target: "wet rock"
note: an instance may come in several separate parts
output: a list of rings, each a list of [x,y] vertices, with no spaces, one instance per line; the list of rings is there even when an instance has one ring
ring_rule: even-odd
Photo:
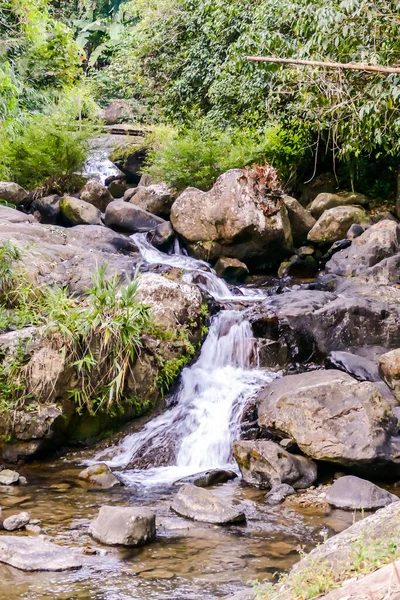
[[[60,206],[59,204],[60,198],[57,194],[35,199],[32,205],[32,209],[38,211],[40,215],[40,219],[41,223],[48,224],[55,224],[59,222],[60,216]]]
[[[337,479],[329,489],[326,496],[326,501],[334,507],[349,510],[357,509],[374,510],[381,508],[399,500],[399,498],[393,494],[366,480],[354,476],[349,475]]]
[[[293,255],[288,261],[282,262],[278,270],[278,277],[282,278],[285,277],[294,277],[302,279],[309,279],[313,277],[318,270],[319,263],[313,256],[309,255],[305,256]]]
[[[312,229],[316,222],[315,218],[311,214],[308,210],[303,207],[296,199],[285,195],[283,201],[287,209],[292,233],[293,241],[295,245],[303,243],[307,238],[308,232]]]
[[[114,199],[109,190],[99,182],[95,180],[89,180],[85,185],[80,192],[80,199],[94,206],[102,212],[104,213],[109,203],[113,201]]]
[[[378,371],[377,365],[375,361],[349,352],[339,351],[334,351],[329,354],[328,359],[328,366],[341,370],[361,381],[366,381],[377,382],[381,381]]]
[[[265,498],[265,502],[269,505],[273,506],[281,503],[288,496],[296,494],[295,489],[291,486],[287,484],[283,483],[278,485],[273,486],[271,490],[266,494]]]
[[[400,347],[387,353],[381,356],[379,360],[379,372],[382,377],[393,393],[400,404]]]
[[[309,208],[310,211],[313,216],[318,219],[326,210],[341,206],[358,206],[356,205],[364,206],[368,204],[368,200],[364,195],[353,192],[341,192],[337,193],[321,193],[314,199]]]
[[[351,225],[348,231],[347,230],[346,238],[350,240],[354,240],[355,239],[364,233],[365,230],[363,226],[358,224],[355,224]]]
[[[303,456],[291,454],[285,450],[278,444],[272,441],[262,440],[250,440],[248,441],[235,441],[233,448],[234,457],[242,473],[243,479],[246,483],[263,489],[272,488],[284,483],[291,485],[295,489],[307,488],[314,483],[317,477],[317,465]]]
[[[62,571],[78,569],[82,567],[82,562],[73,552],[66,548],[44,540],[37,537],[28,537],[0,535],[0,561],[20,570],[32,572],[33,571]]]
[[[18,483],[19,479],[19,473],[16,473],[18,472],[7,469],[5,469],[0,471],[0,485],[7,485],[5,486],[12,485]]]
[[[373,384],[369,382],[359,382],[346,374],[335,370],[322,370],[283,377],[268,384],[258,397],[259,405],[259,426],[279,432],[282,437],[289,436],[294,439],[302,452],[312,458],[364,469],[391,461],[391,436],[396,430],[396,420],[388,404]]]
[[[171,212],[171,221],[175,230],[184,241],[189,251],[193,256],[213,262],[222,256],[243,261],[249,267],[258,266],[277,265],[283,257],[291,254],[293,246],[290,224],[286,207],[281,201],[280,194],[269,188],[263,176],[257,170],[243,169],[233,169],[220,176],[210,191],[206,192],[193,188],[186,189],[174,202]],[[277,186],[278,182],[273,181],[270,185]],[[267,167],[265,172],[267,177],[269,172]]]
[[[141,175],[140,172],[143,166],[147,154],[147,150],[141,147],[135,148],[132,144],[132,151],[128,153],[122,152],[120,157],[117,156],[112,159],[117,167],[125,174],[129,183],[138,184],[141,179]]]
[[[108,489],[118,486],[122,485],[121,481],[113,474],[108,466],[104,462],[99,464],[90,466],[85,469],[79,473],[78,477],[94,486],[103,488]]]
[[[119,199],[123,198],[126,193],[136,188],[136,184],[128,183],[125,177],[121,177],[115,179],[108,184],[108,189],[113,199]]]
[[[23,512],[9,517],[3,521],[3,528],[7,531],[11,532],[25,528],[30,522],[30,514],[27,512]]]
[[[91,204],[82,200],[68,196],[60,198],[60,211],[62,220],[69,226],[80,225],[101,225],[101,211]]]
[[[221,257],[218,260],[214,268],[219,277],[221,277],[227,281],[231,283],[241,282],[245,280],[245,279],[249,273],[247,266],[242,262],[236,259],[232,258]]]
[[[128,507],[106,506],[102,506],[97,517],[92,523],[89,530],[90,535],[96,540],[104,545],[139,546],[151,541],[155,538],[156,533],[155,520],[155,516],[153,512],[144,508]]]
[[[333,255],[347,248],[351,245],[351,240],[347,239],[342,239],[333,243],[331,247],[328,250],[322,257],[321,262],[325,263],[331,259]]]
[[[226,470],[220,469],[211,469],[213,470],[206,471],[185,477],[175,482],[174,485],[179,486],[186,484],[192,484],[198,487],[206,488],[217,484],[221,484],[236,478],[237,474],[233,471]]]
[[[151,238],[151,244],[157,248],[162,250],[170,246],[175,237],[175,233],[170,222],[165,222],[158,225],[155,230]]]
[[[172,205],[174,201],[174,197],[169,187],[165,184],[154,184],[146,187],[144,186],[138,186],[138,187],[128,191],[128,193],[124,195],[124,199],[146,211],[164,218],[168,219],[170,214]]]
[[[355,239],[350,247],[335,255],[326,265],[326,270],[328,273],[347,277],[350,276],[361,275],[368,272],[368,269],[377,265],[386,259],[390,259],[400,252],[400,225],[393,221],[383,220],[367,229],[362,235]],[[385,283],[391,283],[389,280]]]
[[[198,521],[216,524],[240,523],[246,520],[245,514],[238,508],[217,497],[207,490],[188,484],[184,484],[181,488],[171,504],[171,510],[184,517]]]
[[[10,182],[0,182],[0,199],[4,200],[7,202],[18,206],[24,203],[24,202],[28,197],[28,192],[16,183]]]
[[[119,200],[115,200],[107,206],[105,217],[105,226],[125,231],[132,233],[139,232],[147,232],[152,230],[165,221],[159,217],[148,212],[132,204]]]
[[[326,245],[345,238],[347,232],[350,226],[355,223],[359,224],[364,223],[368,223],[368,217],[364,210],[358,207],[352,206],[337,206],[339,207],[329,209],[322,214],[308,235],[308,241],[322,245]]]

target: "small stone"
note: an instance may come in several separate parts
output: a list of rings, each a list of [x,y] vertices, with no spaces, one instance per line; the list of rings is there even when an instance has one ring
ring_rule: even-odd
[[[78,476],[79,478],[88,482],[93,485],[106,489],[122,485],[121,481],[112,473],[108,466],[104,463],[100,463],[95,465],[90,466],[81,472]]]
[[[364,233],[365,229],[362,225],[358,224],[352,224],[347,232],[346,237],[347,239],[352,240],[358,237]]]
[[[223,524],[244,522],[246,519],[244,512],[233,505],[219,498],[207,490],[188,484],[184,484],[181,488],[171,504],[171,510],[182,516],[198,521],[222,525]]]
[[[30,523],[30,514],[26,512],[21,512],[21,513],[9,517],[3,521],[3,526],[6,531],[15,531],[23,528]]]
[[[295,489],[291,486],[287,484],[282,484],[275,486],[266,494],[265,499],[266,503],[272,506],[279,504],[288,496],[296,494]]]
[[[37,525],[33,525],[30,524],[26,525],[25,529],[27,532],[32,533],[37,535],[41,533],[41,528]]]
[[[6,486],[14,484],[18,482],[20,477],[18,472],[7,469],[5,469],[0,472],[0,485],[4,485]]]
[[[19,479],[19,484],[22,485],[27,485],[27,480],[24,476],[20,476]]]

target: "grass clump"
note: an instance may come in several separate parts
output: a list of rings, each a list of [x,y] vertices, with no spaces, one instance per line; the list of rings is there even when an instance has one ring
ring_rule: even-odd
[[[325,594],[341,586],[344,581],[356,577],[366,575],[400,558],[400,545],[396,534],[390,534],[382,538],[375,538],[366,532],[351,543],[350,550],[345,563],[333,566],[328,560],[316,560],[310,558],[302,569],[280,576],[277,584],[255,584],[254,588],[256,600],[311,600],[321,594]]]

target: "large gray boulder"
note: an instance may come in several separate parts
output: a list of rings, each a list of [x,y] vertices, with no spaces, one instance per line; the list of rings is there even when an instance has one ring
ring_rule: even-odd
[[[353,206],[339,206],[331,209],[324,212],[310,231],[307,237],[308,241],[321,245],[326,245],[331,244],[346,237],[347,232],[350,226],[355,223],[368,223],[369,219],[364,210],[359,207]]]
[[[304,454],[314,459],[332,462],[352,467],[364,468],[390,462],[391,442],[391,435],[396,432],[396,420],[389,406],[373,383],[367,382],[359,382],[346,374],[335,370],[322,370],[287,376],[269,383],[259,396],[258,419],[259,425],[279,433],[294,440]]]
[[[149,186],[139,186],[127,191],[124,195],[124,199],[146,211],[164,218],[169,218],[172,205],[174,201],[174,197],[171,190],[164,184],[153,184]]]
[[[326,502],[335,507],[350,510],[374,510],[381,508],[399,500],[397,496],[364,479],[354,476],[349,475],[338,478],[329,489],[326,496]]]
[[[108,189],[99,182],[95,180],[89,180],[85,185],[80,192],[80,199],[94,206],[102,212],[104,213],[107,207],[114,199]]]
[[[132,204],[121,200],[115,200],[107,206],[105,214],[105,223],[107,227],[132,233],[141,232],[147,232],[155,229],[160,224],[165,222],[163,219]]]
[[[272,488],[283,483],[291,485],[294,489],[305,489],[314,483],[317,477],[317,465],[303,456],[291,454],[284,449],[278,444],[272,441],[262,440],[250,441],[236,441],[233,447],[234,457],[241,471],[243,479],[247,484],[266,489]]]
[[[0,182],[0,199],[4,200],[8,202],[17,206],[24,203],[28,196],[28,192],[16,183],[10,182]]]
[[[316,223],[315,219],[310,212],[306,209],[294,198],[284,195],[283,201],[287,209],[292,233],[293,241],[296,247],[306,241],[307,235]]]
[[[382,355],[379,360],[379,371],[383,379],[393,392],[393,394],[400,404],[400,348],[396,349]]]
[[[239,259],[249,266],[275,265],[292,252],[293,244],[289,219],[286,207],[275,190],[270,189],[259,171],[247,169],[233,169],[220,176],[210,191],[205,192],[195,188],[187,188],[175,201],[171,210],[171,221],[175,230],[184,241],[189,251],[193,256],[213,262],[222,256]]]
[[[372,226],[368,229],[360,236],[353,241],[350,247],[335,254],[326,265],[326,272],[331,274],[343,276],[360,276],[368,275],[374,267],[379,265],[379,269],[382,273],[384,269],[384,261],[387,260],[393,261],[394,256],[400,253],[400,225],[394,221],[385,219]],[[396,281],[385,280],[381,282],[387,284],[396,283]]]
[[[80,199],[68,196],[64,196],[60,200],[59,204],[60,208],[60,215],[63,221],[69,226],[82,225],[101,225],[101,211],[91,204]]]
[[[107,506],[102,506],[97,517],[92,523],[89,530],[90,535],[99,542],[105,545],[114,546],[118,545],[125,546],[139,546],[151,541],[155,538],[156,533],[155,520],[155,514],[147,508]]]
[[[369,203],[367,199],[364,195],[353,192],[347,192],[331,193],[325,192],[327,193],[320,193],[309,206],[310,213],[317,219],[327,210],[340,206],[355,206],[357,205],[364,206]]]
[[[38,537],[0,535],[0,562],[4,563],[21,570],[30,572],[39,571],[62,571],[80,569],[82,566],[82,560],[66,547],[62,547]]]
[[[244,522],[246,518],[242,510],[217,497],[209,491],[190,484],[185,484],[180,488],[171,505],[171,510],[184,517],[198,521],[222,525],[224,524]]]

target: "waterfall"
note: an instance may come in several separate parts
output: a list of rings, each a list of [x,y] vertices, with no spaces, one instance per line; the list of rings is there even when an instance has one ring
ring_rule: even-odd
[[[277,374],[252,367],[256,362],[256,346],[251,326],[240,310],[223,310],[211,320],[209,332],[197,361],[182,371],[177,391],[170,400],[170,408],[147,423],[141,431],[127,436],[116,446],[98,453],[94,460],[105,461],[111,467],[126,467],[137,456],[152,463],[152,457],[169,457],[169,446],[173,446],[171,466],[142,471],[140,477],[135,470],[132,476],[125,474],[125,480],[133,482],[145,478],[151,483],[162,480],[172,480],[187,474],[228,465],[232,460],[232,443],[240,434],[240,421],[245,405],[262,385],[272,380]],[[166,264],[184,269],[186,282],[203,277],[197,284],[218,299],[240,299],[232,295],[228,287],[206,263],[181,254],[167,255],[152,247],[143,234],[135,234],[133,237],[145,261],[151,264]],[[253,299],[263,298],[256,290]]]

